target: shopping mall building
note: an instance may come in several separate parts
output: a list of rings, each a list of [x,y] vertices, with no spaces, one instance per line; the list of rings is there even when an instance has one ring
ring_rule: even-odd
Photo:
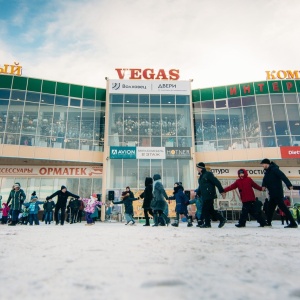
[[[271,80],[200,89],[192,89],[192,81],[151,79],[147,80],[124,79],[106,80],[106,87],[91,87],[14,75],[2,74],[0,78],[0,192],[5,202],[14,182],[20,182],[28,197],[34,189],[42,199],[64,185],[72,192],[86,198],[93,192],[100,193],[107,199],[118,198],[122,190],[128,185],[137,195],[143,190],[145,178],[156,173],[161,174],[163,183],[170,195],[175,181],[182,181],[186,190],[193,190],[197,185],[196,161],[204,161],[225,186],[235,181],[238,168],[246,168],[251,176],[256,182],[261,183],[263,172],[260,162],[262,158],[268,158],[276,162],[295,185],[300,185],[300,116],[299,112],[300,80],[296,79]],[[227,193],[228,206],[239,206],[238,193]],[[299,192],[292,192],[291,196],[295,200],[299,199]],[[257,197],[265,198],[266,194],[258,192]],[[136,215],[142,211],[139,205]]]

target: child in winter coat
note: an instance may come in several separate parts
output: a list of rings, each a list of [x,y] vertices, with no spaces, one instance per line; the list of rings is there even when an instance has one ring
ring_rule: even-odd
[[[34,220],[35,224],[35,225],[39,225],[38,214],[39,208],[39,204],[44,204],[44,201],[38,201],[38,196],[37,198],[36,193],[35,190],[32,194],[31,199],[29,203],[23,203],[23,205],[29,209],[29,223],[32,227],[33,223]]]
[[[8,203],[2,203],[2,207],[1,212],[2,210],[2,215],[1,224],[7,224],[8,214],[10,209],[8,205],[6,204]]]
[[[234,225],[239,228],[246,226],[246,222],[247,220],[248,214],[252,215],[257,221],[260,225],[260,227],[264,227],[266,225],[266,221],[262,216],[261,210],[258,211],[256,203],[255,195],[253,189],[257,190],[262,191],[262,187],[255,183],[248,175],[247,170],[243,169],[239,169],[237,173],[238,173],[238,179],[232,184],[224,189],[225,194],[226,193],[231,190],[238,189],[240,194],[240,198],[242,202],[242,212],[238,224]]]
[[[174,196],[172,196],[167,199],[172,200],[176,200],[176,208],[175,206],[176,217],[175,221],[171,225],[175,227],[178,227],[179,223],[179,216],[182,214],[187,218],[188,222],[187,227],[189,227],[193,226],[192,221],[192,216],[188,216],[187,204],[188,206],[189,204],[189,200],[185,194],[183,193],[184,189],[181,182],[175,182],[174,187]]]
[[[45,218],[45,224],[47,224],[47,222],[50,226],[52,219],[53,221],[53,209],[55,208],[55,204],[53,200],[52,199],[48,199],[48,201],[47,199],[43,206],[44,210]]]
[[[84,224],[88,226],[94,225],[93,218],[92,220],[91,215],[95,212],[96,206],[102,205],[102,202],[101,202],[97,200],[97,195],[95,194],[91,194],[93,195],[89,198],[91,199],[86,198],[82,199],[82,200],[85,205],[84,212],[85,210],[87,223],[88,224]]]
[[[124,204],[125,208],[125,215],[124,213],[127,223],[124,225],[135,225],[135,221],[133,217],[134,214],[132,202],[140,199],[139,198],[134,198],[134,196],[128,185],[126,188],[126,191],[122,192],[121,201],[116,202],[112,200],[113,204]]]

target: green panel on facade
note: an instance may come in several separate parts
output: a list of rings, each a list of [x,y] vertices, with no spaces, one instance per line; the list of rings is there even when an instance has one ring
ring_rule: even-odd
[[[83,98],[88,99],[96,100],[95,99],[95,90],[97,89],[90,87],[84,87],[83,94]]]
[[[0,88],[9,88],[9,89],[11,88],[12,80],[12,76],[4,75],[0,75]]]
[[[27,89],[28,91],[41,92],[42,80],[38,79],[28,78],[28,84]]]
[[[284,80],[283,82],[282,80],[282,85],[284,93],[295,93],[296,91],[296,85],[294,80]]]
[[[27,84],[27,78],[25,77],[14,77],[13,80],[13,89],[24,90],[26,90]]]
[[[83,87],[78,85],[72,85],[71,83],[70,88],[70,95],[71,97],[75,97],[82,98],[82,93]]]
[[[240,87],[237,83],[237,85],[231,85],[226,87],[227,89],[227,94],[228,98],[239,97],[241,95],[240,91]]]
[[[257,95],[264,94],[268,94],[268,83],[267,81],[264,81],[260,82],[255,82],[254,85],[255,94],[259,94]]]
[[[200,100],[200,91],[198,90],[193,90],[192,93],[192,102],[199,102]]]
[[[270,93],[281,93],[283,92],[282,89],[281,81],[279,80],[277,81],[268,81],[268,84]]]
[[[51,81],[43,80],[42,91],[44,93],[55,94],[55,92],[56,82]]]
[[[214,99],[222,99],[227,98],[226,87],[224,86],[221,87],[213,88],[213,91]]]
[[[99,100],[106,101],[106,90],[104,89],[97,89],[96,92],[96,100]]]
[[[209,100],[213,100],[213,89],[211,88],[208,88],[200,90],[201,96],[201,101]]]
[[[295,80],[296,88],[298,93],[300,93],[300,80]]]
[[[69,96],[69,84],[61,83],[57,82],[56,90],[56,94],[65,96]]]
[[[240,84],[241,95],[243,96],[254,95],[254,87],[252,82],[250,83],[248,83]]]

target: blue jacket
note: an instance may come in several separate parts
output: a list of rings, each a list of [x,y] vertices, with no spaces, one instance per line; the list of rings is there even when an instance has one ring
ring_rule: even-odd
[[[176,213],[182,214],[186,214],[188,213],[187,208],[188,203],[189,205],[189,201],[186,195],[184,194],[183,189],[180,185],[179,187],[175,188],[174,189],[174,196],[169,197],[168,199],[171,200],[176,200],[176,205],[175,209]]]
[[[29,214],[37,214],[39,210],[39,204],[44,204],[44,201],[34,201],[36,202],[23,203],[23,205],[29,209]]]

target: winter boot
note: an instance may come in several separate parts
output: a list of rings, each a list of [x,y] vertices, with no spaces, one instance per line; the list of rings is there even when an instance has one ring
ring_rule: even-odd
[[[178,222],[179,223],[177,219],[176,220],[175,218],[174,223],[171,224],[172,226],[177,227],[179,226]]]
[[[218,228],[222,228],[225,224],[227,221],[227,219],[223,217],[220,221],[219,226],[218,224]]]
[[[192,227],[193,225],[192,220],[192,216],[189,216],[188,218],[188,222],[187,227]]]
[[[12,221],[12,222],[7,225],[9,226],[16,226],[16,222],[14,221]]]
[[[203,225],[203,221],[201,220],[197,220],[198,225],[197,223],[196,227],[201,227]]]
[[[158,214],[154,214],[153,217],[154,224],[151,226],[154,227],[158,226],[159,217]]]

